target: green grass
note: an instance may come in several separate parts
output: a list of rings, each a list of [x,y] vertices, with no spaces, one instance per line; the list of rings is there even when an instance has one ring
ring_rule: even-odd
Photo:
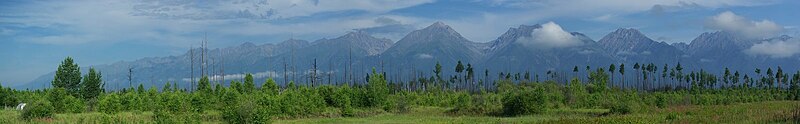
[[[403,114],[387,113],[369,117],[353,118],[348,117],[330,118],[312,118],[288,120],[278,120],[274,123],[774,123],[780,120],[797,107],[800,102],[794,101],[774,101],[770,102],[744,103],[725,105],[693,106],[695,105],[682,106],[672,106],[662,109],[656,109],[646,112],[623,115],[603,115],[609,110],[605,109],[562,109],[550,110],[544,114],[513,117],[477,116],[453,116],[446,114],[447,108],[425,107],[416,107],[409,112]],[[672,120],[667,119],[670,114],[674,115]]]
[[[607,109],[552,109],[542,114],[513,117],[481,116],[474,115],[468,116],[459,116],[448,114],[449,108],[433,107],[414,107],[406,113],[384,113],[363,117],[323,117],[292,119],[279,119],[272,122],[277,123],[784,123],[783,119],[788,118],[795,109],[800,105],[799,101],[769,101],[771,102],[740,103],[728,105],[710,105],[700,106],[696,105],[676,106],[670,106],[660,110],[656,108],[625,115],[606,115]],[[95,112],[88,113],[56,114],[54,118],[47,119],[21,120],[19,117],[20,111],[6,109],[0,111],[0,123],[126,123],[153,123],[153,112],[124,112],[112,115]],[[209,111],[200,115],[203,123],[223,123],[217,111]]]

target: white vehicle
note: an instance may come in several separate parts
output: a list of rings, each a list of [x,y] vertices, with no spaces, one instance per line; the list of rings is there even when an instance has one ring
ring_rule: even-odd
[[[27,104],[25,103],[21,103],[19,104],[14,108],[17,110],[23,110]]]

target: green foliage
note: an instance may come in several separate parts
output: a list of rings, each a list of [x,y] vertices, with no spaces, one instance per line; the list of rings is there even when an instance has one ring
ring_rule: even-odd
[[[70,95],[62,88],[56,88],[50,90],[47,96],[47,98],[50,103],[53,107],[55,113],[63,113],[67,112],[76,113],[82,112],[85,108],[83,102],[77,98],[74,97]]]
[[[615,105],[610,108],[609,113],[616,114],[627,114],[632,113],[633,109],[630,103],[621,102]]]
[[[607,85],[608,83],[609,75],[607,75],[603,68],[599,68],[594,72],[590,72],[589,83],[590,92],[594,93],[595,92],[603,92],[607,90],[608,89]]]
[[[374,107],[378,107],[385,104],[387,97],[389,94],[389,89],[383,74],[377,73],[374,68],[370,76],[367,88],[367,99],[366,106]]]
[[[162,87],[162,91],[165,92],[171,92],[172,91],[172,87],[170,82],[169,82],[165,83],[166,84]]]
[[[80,68],[77,63],[74,63],[72,58],[71,57],[67,57],[58,67],[54,79],[51,83],[53,87],[58,88],[63,88],[72,96],[78,98],[82,98],[80,95],[81,79],[81,75]]]
[[[326,105],[324,98],[317,92],[309,89],[305,87],[300,87],[296,89],[289,89],[283,92],[280,97],[280,101],[281,109],[282,113],[288,116],[295,117],[306,116],[318,113],[322,111]]]
[[[211,86],[209,82],[209,80],[207,76],[203,76],[199,81],[198,84],[198,88],[197,90],[201,92],[211,93],[212,91]]]
[[[502,100],[503,102],[503,114],[507,116],[514,116],[530,114],[534,114],[541,113],[545,111],[545,98],[542,94],[544,93],[542,89],[538,88],[530,88],[524,87],[515,91],[507,92]]]
[[[458,92],[456,96],[456,100],[454,101],[455,105],[455,109],[467,109],[472,107],[472,98],[468,93],[462,92]]]
[[[270,95],[276,95],[278,94],[280,89],[279,88],[275,81],[274,82],[273,78],[268,78],[263,85],[261,89],[262,89],[262,91]]]
[[[263,124],[270,123],[270,117],[269,113],[265,108],[260,106],[255,98],[249,95],[242,95],[235,101],[239,101],[234,104],[235,105],[230,106],[223,111],[223,118],[227,123],[236,124]]]
[[[248,73],[245,77],[244,84],[241,91],[243,93],[253,93],[251,92],[255,91],[255,87],[254,80],[252,75]]]
[[[120,95],[120,99],[121,105],[124,105],[121,108],[122,111],[139,110],[145,110],[148,101],[144,98],[146,96],[140,96],[138,93],[134,92],[127,92]]]
[[[122,100],[119,95],[115,93],[113,93],[103,96],[99,102],[98,109],[98,111],[108,114],[115,114],[123,110]]]
[[[36,118],[52,118],[54,114],[54,108],[49,101],[40,99],[40,100],[33,101],[32,103],[28,104],[22,112],[21,117],[23,119],[28,120]]]
[[[1,84],[0,85],[0,107],[5,106],[13,106],[17,105],[19,100],[17,96],[18,95],[13,89],[9,88],[3,88]]]
[[[233,90],[237,91],[239,93],[244,93],[244,90],[242,86],[241,82],[234,80],[230,82],[230,89]]]
[[[589,97],[590,95],[586,89],[586,86],[576,78],[573,78],[569,85],[566,87],[565,94],[565,104],[570,105],[574,108],[589,108],[594,106],[596,105],[589,101]]]
[[[86,100],[93,99],[97,98],[101,93],[105,92],[103,86],[105,85],[102,81],[102,76],[101,72],[96,71],[93,67],[89,69],[89,73],[83,77],[83,83],[81,83],[82,87],[81,90],[82,94],[82,98]]]

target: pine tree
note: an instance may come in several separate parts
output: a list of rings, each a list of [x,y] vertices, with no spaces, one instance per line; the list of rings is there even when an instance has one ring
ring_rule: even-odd
[[[456,68],[455,66],[455,71],[459,76],[456,76],[454,77],[459,81],[464,80],[462,79],[458,79],[460,78],[458,77],[462,74],[460,73],[464,71],[464,66],[460,60],[457,63]],[[460,86],[455,86],[458,87]]]
[[[608,70],[611,74],[611,82],[610,84],[612,88],[614,84],[614,74],[616,70],[616,68],[615,64],[611,64],[609,67],[609,70]]]
[[[723,81],[726,85],[730,83],[731,73],[729,69],[730,68],[725,68],[723,76]]]
[[[246,74],[243,86],[242,93],[252,93],[250,92],[255,91],[255,87],[254,80],[252,75],[248,73],[249,74]]]
[[[472,86],[474,82],[473,80],[474,76],[474,73],[473,68],[471,64],[467,64],[466,71],[467,75],[466,73],[466,78],[465,78],[470,86],[468,87],[472,88],[474,86]]]
[[[618,70],[622,77],[621,81],[622,85],[623,90],[625,87],[625,80],[626,80],[624,75],[625,73],[625,67],[623,62],[622,65],[621,63]]]
[[[51,83],[54,88],[64,88],[67,92],[69,94],[74,97],[79,98],[81,98],[79,93],[80,91],[81,75],[80,68],[76,62],[75,64],[73,60],[71,57],[67,57],[59,66],[56,72],[54,79]]]
[[[100,94],[104,92],[104,84],[102,81],[102,76],[101,72],[96,71],[95,68],[90,68],[88,74],[84,76],[84,80],[82,84],[82,88],[81,90],[83,98],[86,100],[97,98]]]
[[[577,66],[574,66],[572,70],[574,74],[573,73],[573,77],[577,77],[577,72],[579,71]]]
[[[198,91],[204,92],[207,93],[211,93],[212,91],[209,81],[209,78],[206,76],[204,76],[199,80],[198,85]]]
[[[442,68],[441,64],[437,61],[435,67],[433,71],[435,75],[436,79],[434,82],[435,82],[435,86],[436,85],[442,86],[442,84],[440,83],[442,80],[441,74],[442,70]],[[441,87],[443,88],[445,87]]]
[[[276,83],[272,78],[268,78],[265,82],[261,88],[262,90],[263,91],[271,95],[275,95],[278,94],[279,90],[279,89]]]
[[[639,78],[638,74],[640,73],[636,73],[640,70],[640,66],[639,63],[635,63],[635,65],[633,67],[635,76],[636,80],[635,84],[636,83],[644,84],[639,80]]]

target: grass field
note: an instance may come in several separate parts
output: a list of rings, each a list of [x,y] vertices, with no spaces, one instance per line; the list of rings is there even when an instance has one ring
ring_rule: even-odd
[[[800,102],[794,101],[774,101],[770,102],[746,103],[727,105],[693,106],[673,106],[662,109],[654,109],[653,111],[623,115],[602,115],[609,110],[603,109],[582,109],[576,110],[572,109],[556,110],[551,110],[544,114],[515,117],[470,116],[453,116],[446,114],[447,109],[441,108],[417,107],[408,113],[402,114],[383,114],[375,116],[360,118],[313,118],[290,120],[278,120],[274,123],[386,123],[784,123],[783,119],[788,117]]]
[[[694,105],[684,106],[671,106],[666,108],[645,110],[636,113],[623,115],[605,115],[608,109],[564,109],[550,110],[542,114],[514,117],[478,116],[471,116],[467,115],[461,116],[450,115],[447,108],[431,107],[415,107],[405,113],[386,113],[363,117],[306,118],[298,119],[277,119],[272,123],[790,123],[785,120],[791,118],[792,114],[800,104],[798,101],[769,101],[771,102],[743,103],[727,105],[718,105],[698,106]],[[126,112],[110,115],[95,112],[91,113],[65,114],[58,114],[53,118],[49,119],[21,120],[17,111],[7,109],[0,111],[0,123],[126,123],[153,123],[153,112]],[[222,123],[219,113],[213,111],[200,114],[202,123]]]

